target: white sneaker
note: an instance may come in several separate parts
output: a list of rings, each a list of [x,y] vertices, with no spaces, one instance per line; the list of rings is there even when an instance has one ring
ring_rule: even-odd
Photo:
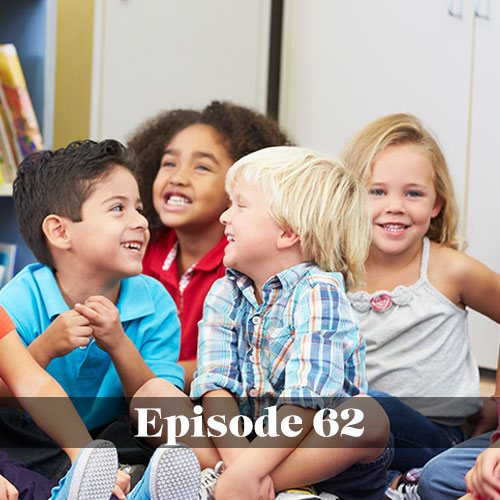
[[[91,441],[80,453],[66,475],[51,492],[50,500],[108,500],[112,493],[116,480],[116,476],[118,465],[118,459],[117,450],[111,442],[102,440]]]
[[[341,499],[337,496],[327,492],[321,492],[319,495],[319,497],[323,500],[339,500]]]
[[[399,485],[395,490],[390,488],[385,491],[385,497],[390,500],[421,500],[417,492],[418,484],[408,484],[404,483]]]
[[[276,500],[321,500],[321,497],[317,495],[316,490],[311,486],[305,486],[305,487],[289,489],[281,492],[276,496]]]
[[[199,487],[200,475],[200,468],[198,460],[192,449],[186,446],[178,446],[174,447],[162,445],[155,451],[143,476],[132,491],[127,496],[128,500],[196,500]]]
[[[221,461],[216,464],[215,469],[208,468],[204,469],[201,473],[200,480],[200,486],[198,496],[198,500],[213,500],[213,493],[215,488],[215,484],[218,478],[222,473],[224,469],[224,465],[222,461]]]

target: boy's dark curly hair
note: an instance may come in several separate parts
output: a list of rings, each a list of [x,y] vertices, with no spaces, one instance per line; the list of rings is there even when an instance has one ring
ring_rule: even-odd
[[[152,228],[158,228],[162,226],[161,222],[154,209],[152,197],[152,187],[158,171],[165,148],[177,133],[194,124],[205,124],[211,126],[220,134],[223,143],[231,159],[235,161],[247,154],[266,147],[292,144],[289,138],[280,128],[277,122],[249,108],[224,101],[214,101],[201,111],[182,109],[163,112],[142,124],[128,140],[128,145],[134,149],[138,158],[138,174],[141,196],[144,206],[145,214]]]
[[[136,158],[132,150],[115,140],[105,140],[101,142],[88,140],[71,142],[66,148],[36,152],[28,156],[20,163],[13,186],[13,200],[19,229],[25,241],[39,262],[50,267],[55,272],[55,264],[42,229],[43,220],[50,214],[54,214],[66,217],[75,222],[81,221],[81,208],[83,203],[90,195],[96,184],[110,174],[117,165],[125,167],[136,177]]]

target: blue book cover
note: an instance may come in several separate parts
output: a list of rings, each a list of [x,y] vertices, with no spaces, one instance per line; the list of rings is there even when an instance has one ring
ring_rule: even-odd
[[[15,259],[17,250],[17,245],[9,243],[0,243],[0,288],[6,284],[13,276],[14,272]]]

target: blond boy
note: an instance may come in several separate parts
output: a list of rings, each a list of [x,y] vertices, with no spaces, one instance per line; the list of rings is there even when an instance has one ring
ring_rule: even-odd
[[[382,409],[368,397],[355,398],[364,409],[363,434],[358,437],[340,437],[340,432],[328,438],[319,436],[313,427],[313,418],[322,407],[335,407],[344,398],[361,395],[366,388],[364,365],[364,344],[345,293],[345,283],[349,288],[361,280],[369,245],[369,222],[365,214],[365,190],[339,161],[304,149],[292,147],[272,147],[244,156],[229,169],[225,186],[233,204],[221,217],[228,243],[223,263],[228,269],[226,275],[214,284],[207,297],[200,329],[197,373],[190,395],[195,400],[202,398],[205,419],[218,413],[224,401],[227,420],[241,414],[255,421],[264,414],[271,401],[277,408],[278,420],[293,415],[302,421],[300,434],[293,437],[281,436],[274,441],[267,437],[212,437],[212,448],[194,445],[202,466],[213,467],[221,459],[225,465],[222,474],[204,471],[213,481],[201,481],[207,487],[200,497],[221,500],[239,498],[256,499],[280,498],[317,499],[315,488],[295,489],[310,484],[346,500],[350,498],[379,499],[383,494],[386,471],[391,452],[387,449],[388,421]]]

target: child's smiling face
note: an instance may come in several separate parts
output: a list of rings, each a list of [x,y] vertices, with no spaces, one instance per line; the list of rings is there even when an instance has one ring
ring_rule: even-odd
[[[225,266],[236,269],[253,279],[261,287],[274,272],[268,272],[278,258],[278,242],[283,231],[274,220],[269,213],[265,194],[259,189],[240,178],[236,182],[232,195],[232,205],[221,215],[220,220],[225,226],[225,233],[228,240],[223,261]]]
[[[430,160],[419,147],[411,144],[403,144],[388,147],[375,161],[372,167],[371,178],[369,184],[372,212],[372,251],[377,250],[385,254],[392,254],[397,255],[412,249],[421,244],[422,239],[429,229],[431,219],[439,214],[441,207],[441,203],[437,198],[433,176],[433,168]]]
[[[89,275],[99,275],[103,281],[119,279],[142,273],[142,260],[149,238],[148,222],[142,214],[142,204],[136,179],[128,169],[116,165],[110,173],[96,183],[81,208],[81,221],[69,223],[72,250],[78,256],[79,268]]]
[[[220,214],[228,207],[228,197],[225,191],[225,177],[228,169],[233,163],[220,136],[213,127],[203,124],[194,124],[176,134],[166,147],[162,159],[153,187],[153,201],[155,209],[164,225],[179,230],[195,232],[201,230],[206,231],[211,228],[223,234],[223,228],[219,221]]]

